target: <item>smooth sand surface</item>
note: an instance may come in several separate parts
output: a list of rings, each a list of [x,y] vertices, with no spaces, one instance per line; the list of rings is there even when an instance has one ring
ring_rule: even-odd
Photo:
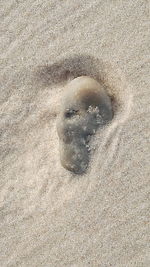
[[[150,150],[150,76],[149,71],[150,53],[149,0],[133,0],[129,1],[113,0],[86,0],[50,0],[0,0],[1,27],[0,68],[0,167],[0,266],[30,266],[34,267],[65,266],[135,267],[150,267],[150,228],[149,224],[150,214],[149,204]],[[56,127],[56,123],[60,108],[60,104],[66,83],[71,79],[82,75],[88,75],[102,82],[113,99],[115,112],[114,117],[110,125],[98,130],[90,142],[91,150],[90,163],[86,175],[74,175],[63,168],[60,163],[59,156],[59,143]]]

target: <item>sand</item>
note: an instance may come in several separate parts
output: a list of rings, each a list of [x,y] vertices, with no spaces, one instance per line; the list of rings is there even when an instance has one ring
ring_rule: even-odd
[[[150,117],[149,66],[150,58],[149,1],[91,0],[83,1],[79,0],[53,1],[31,0],[6,0],[0,2],[1,28],[0,65],[0,170],[0,266],[45,266],[61,266],[140,267],[150,267],[149,235],[150,231],[149,220],[150,216],[149,201],[150,153]],[[114,102],[115,115],[110,125],[98,130],[90,142],[91,150],[89,169],[84,175],[76,175],[69,172],[61,166],[59,158],[59,143],[56,127],[57,117],[59,113],[61,100],[67,81],[80,75],[88,75],[96,79],[103,81]]]

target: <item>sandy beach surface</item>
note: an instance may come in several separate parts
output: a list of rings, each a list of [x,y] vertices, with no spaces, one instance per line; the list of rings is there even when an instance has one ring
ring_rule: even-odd
[[[84,0],[0,0],[1,37],[0,52],[0,227],[0,267],[26,266],[35,267],[63,266],[82,267],[92,266],[107,267],[150,267],[150,194],[150,74],[150,32],[149,11],[150,5],[148,0],[133,0],[129,1],[113,0]],[[66,170],[61,166],[59,156],[59,143],[56,127],[56,123],[64,88],[69,79],[82,75],[88,75],[102,81],[105,85],[114,102],[114,117],[110,124],[98,130],[90,142],[91,151],[90,162],[87,172],[83,175],[76,175]]]

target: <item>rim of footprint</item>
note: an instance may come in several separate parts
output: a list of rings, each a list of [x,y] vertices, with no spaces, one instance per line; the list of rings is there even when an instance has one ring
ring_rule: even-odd
[[[102,85],[92,78],[87,76],[81,76],[74,79],[66,85],[64,95],[62,100],[60,113],[57,122],[57,129],[59,140],[60,159],[62,166],[68,170],[73,172],[77,174],[83,174],[86,170],[88,166],[89,162],[89,142],[93,134],[95,134],[97,129],[105,125],[112,120],[113,116],[113,112],[111,100],[107,93],[104,89]]]

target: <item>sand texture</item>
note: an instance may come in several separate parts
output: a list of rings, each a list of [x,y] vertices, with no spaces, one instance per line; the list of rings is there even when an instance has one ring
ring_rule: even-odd
[[[1,37],[0,52],[0,267],[37,267],[41,266],[46,267],[52,266],[83,267],[91,266],[102,267],[150,267],[150,178],[150,37],[149,9],[150,5],[148,0],[133,0],[129,1],[113,0],[86,0],[0,0],[0,33]],[[59,154],[59,139],[57,133],[56,124],[61,108],[61,103],[66,85],[71,79],[84,75],[92,77],[102,83],[111,98],[113,104],[114,116],[110,123],[104,127],[98,129],[90,141],[90,159],[87,171],[82,175],[77,175],[68,171],[61,166]]]

